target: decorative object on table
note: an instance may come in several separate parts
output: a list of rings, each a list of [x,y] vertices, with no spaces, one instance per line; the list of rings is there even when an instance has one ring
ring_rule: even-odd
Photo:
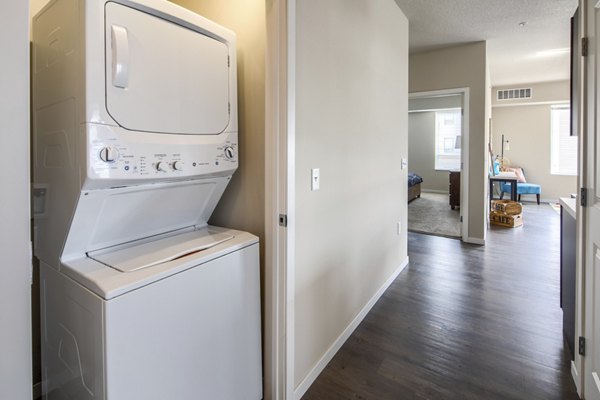
[[[490,210],[490,223],[495,225],[514,228],[523,225],[522,207],[521,203],[509,200],[492,200]]]
[[[505,150],[510,152],[510,144],[509,140],[504,138],[506,137],[502,133],[502,136],[501,155],[497,158],[500,163],[501,167],[505,167],[511,164],[510,163],[510,162],[504,155]]]
[[[538,184],[530,183],[526,182],[524,170],[521,168],[512,167],[513,172],[517,175],[517,200],[521,201],[521,195],[535,194],[536,196],[537,204],[540,205],[542,187]],[[511,193],[511,185],[507,183],[502,185],[502,192],[500,198],[503,198],[504,193]],[[520,174],[521,178],[518,178]],[[519,173],[516,172],[519,171]]]

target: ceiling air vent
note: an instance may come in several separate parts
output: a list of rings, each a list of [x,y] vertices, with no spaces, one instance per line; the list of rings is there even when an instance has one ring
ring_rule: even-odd
[[[513,89],[497,90],[497,100],[505,100],[524,99],[528,99],[532,98],[532,88],[516,88],[518,89]]]

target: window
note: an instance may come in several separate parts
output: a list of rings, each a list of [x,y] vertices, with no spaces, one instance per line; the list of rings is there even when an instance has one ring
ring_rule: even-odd
[[[577,175],[577,151],[577,136],[570,136],[570,109],[569,105],[553,105],[551,108],[551,174],[560,175]]]
[[[435,113],[436,118],[435,141],[435,170],[461,170],[461,132],[462,114],[460,108],[451,110],[439,111]]]

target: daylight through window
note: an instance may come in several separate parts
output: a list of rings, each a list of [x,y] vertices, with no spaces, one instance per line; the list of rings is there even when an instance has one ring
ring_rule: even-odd
[[[553,105],[551,108],[551,174],[560,175],[577,175],[577,136],[570,136],[570,109],[569,105]]]
[[[436,118],[435,153],[435,170],[461,170],[461,109],[449,110],[435,112]]]

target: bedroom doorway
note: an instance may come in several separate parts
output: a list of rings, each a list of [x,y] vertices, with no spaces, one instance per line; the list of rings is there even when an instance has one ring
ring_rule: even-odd
[[[408,200],[408,231],[462,239],[468,237],[468,164],[468,140],[468,88],[412,93],[409,97],[409,132],[408,139],[409,155],[408,165],[409,177]]]

